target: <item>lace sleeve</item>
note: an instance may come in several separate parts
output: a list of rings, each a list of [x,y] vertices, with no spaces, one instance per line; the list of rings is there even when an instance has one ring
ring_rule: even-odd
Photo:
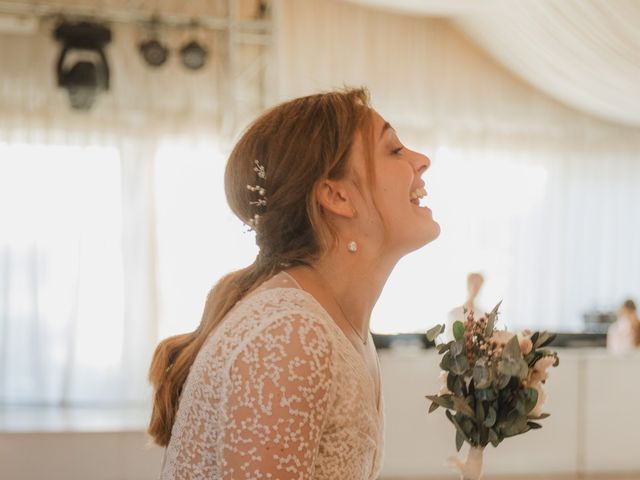
[[[298,314],[290,314],[277,319],[242,347],[230,366],[230,385],[227,394],[226,417],[222,450],[222,478],[226,480],[251,478],[306,479],[311,477],[324,422],[330,402],[332,380],[331,365],[332,348],[326,327],[321,321]]]

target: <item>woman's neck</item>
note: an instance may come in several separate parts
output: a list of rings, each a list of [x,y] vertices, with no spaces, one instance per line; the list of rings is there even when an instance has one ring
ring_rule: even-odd
[[[364,336],[369,329],[371,313],[394,266],[389,261],[385,264],[378,259],[364,260],[364,253],[358,252],[354,253],[346,252],[342,254],[336,254],[328,255],[313,263],[311,268],[304,266],[297,266],[287,270],[298,282],[301,286],[315,297],[331,315],[335,319],[346,316],[351,324]]]

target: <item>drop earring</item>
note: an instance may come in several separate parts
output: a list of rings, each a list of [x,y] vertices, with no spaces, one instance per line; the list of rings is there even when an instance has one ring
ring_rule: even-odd
[[[353,240],[347,244],[347,247],[348,251],[353,253],[357,251],[357,243]]]

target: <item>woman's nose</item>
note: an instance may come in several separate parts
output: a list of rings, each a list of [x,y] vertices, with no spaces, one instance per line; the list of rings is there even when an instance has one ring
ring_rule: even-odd
[[[416,169],[420,175],[424,173],[429,167],[431,163],[431,162],[430,158],[423,154],[419,153],[416,152],[416,159],[415,161]]]

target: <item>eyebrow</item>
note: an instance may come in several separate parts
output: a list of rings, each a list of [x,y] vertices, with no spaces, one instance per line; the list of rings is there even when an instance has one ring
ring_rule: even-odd
[[[382,128],[382,130],[380,134],[380,138],[382,137],[387,129],[393,129],[389,122],[385,122],[385,123]]]

